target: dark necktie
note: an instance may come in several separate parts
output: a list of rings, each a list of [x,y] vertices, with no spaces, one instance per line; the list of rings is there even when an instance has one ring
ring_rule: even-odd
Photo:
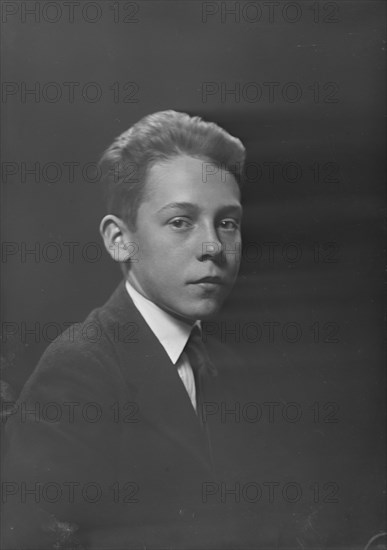
[[[185,351],[188,357],[189,362],[193,372],[195,382],[196,394],[196,402],[197,414],[201,424],[204,425],[203,418],[203,413],[204,383],[207,376],[216,376],[216,369],[209,357],[203,342],[199,328],[196,325],[192,330],[188,341],[185,347]]]

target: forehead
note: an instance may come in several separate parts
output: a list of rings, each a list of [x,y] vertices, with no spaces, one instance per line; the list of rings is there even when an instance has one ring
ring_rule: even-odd
[[[175,199],[185,197],[197,202],[214,201],[223,204],[232,201],[233,205],[240,202],[240,189],[234,176],[223,167],[216,166],[211,160],[192,157],[185,155],[180,155],[154,165],[150,168],[146,180],[147,196],[149,200],[169,200],[173,195]]]

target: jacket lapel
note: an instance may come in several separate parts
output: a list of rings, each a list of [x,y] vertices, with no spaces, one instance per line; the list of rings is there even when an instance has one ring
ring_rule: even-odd
[[[174,364],[133,303],[122,282],[105,305],[100,311],[100,316],[108,337],[115,348],[123,375],[129,387],[136,389],[136,399],[141,417],[150,422],[177,444],[182,446],[192,454],[207,468],[211,465],[206,436],[199,422],[183,383]],[[112,338],[112,332],[115,332],[116,338]]]

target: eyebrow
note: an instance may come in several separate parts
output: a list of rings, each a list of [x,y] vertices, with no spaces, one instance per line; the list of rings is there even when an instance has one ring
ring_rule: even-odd
[[[193,211],[197,209],[197,207],[195,204],[187,202],[174,202],[166,205],[159,209],[156,213],[160,213],[166,210],[175,209],[185,209]],[[236,212],[242,216],[242,206],[239,204],[233,204],[231,205],[226,205],[221,207],[220,212],[231,211]]]
[[[193,210],[196,208],[194,204],[187,202],[174,202],[166,205],[161,208],[157,211],[159,213],[165,210],[169,209],[180,208],[184,208],[188,209]]]

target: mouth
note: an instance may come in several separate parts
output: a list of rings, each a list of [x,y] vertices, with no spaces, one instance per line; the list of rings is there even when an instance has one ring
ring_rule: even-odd
[[[205,285],[209,287],[212,286],[222,286],[226,283],[225,282],[221,277],[213,276],[209,276],[190,282],[190,284],[201,285]]]

